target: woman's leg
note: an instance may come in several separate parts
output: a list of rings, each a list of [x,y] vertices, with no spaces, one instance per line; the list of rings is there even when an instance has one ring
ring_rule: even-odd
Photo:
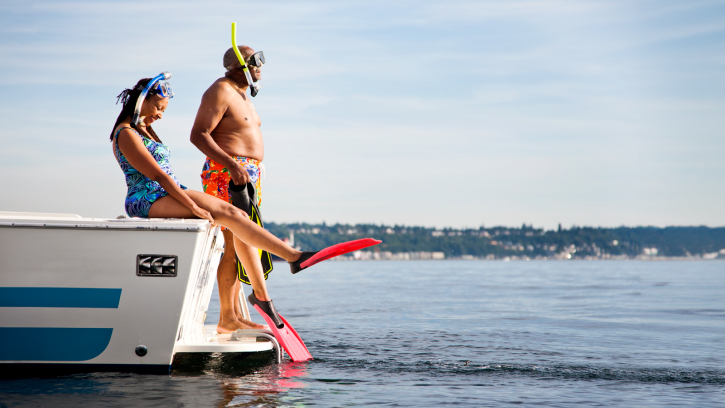
[[[194,191],[186,192],[196,204],[210,212],[215,221],[231,230],[231,233],[224,231],[226,251],[217,271],[220,301],[220,316],[217,331],[221,333],[229,333],[239,328],[261,328],[261,326],[242,318],[237,301],[239,294],[239,284],[236,273],[235,252],[239,255],[250,279],[257,298],[261,300],[269,300],[259,256],[253,257],[258,251],[246,243],[251,241],[260,247],[278,255],[289,261],[297,260],[301,253],[291,248],[277,238],[248,219],[246,214],[230,204],[209,195]],[[154,202],[149,212],[150,218],[197,218],[189,209],[170,196],[165,196]]]
[[[245,213],[228,203],[212,196],[197,191],[187,190],[187,195],[200,207],[205,209],[211,213],[217,223],[231,230],[235,237],[249,246],[263,249],[284,259],[289,262],[297,261],[302,253],[292,248],[270,233],[251,221]],[[188,209],[171,196],[165,196],[155,201],[150,208],[149,218],[198,218]]]
[[[258,249],[250,246],[235,237],[235,246],[237,255],[245,269],[250,282],[254,290],[255,296],[258,300],[268,301],[271,300],[267,291],[263,268],[259,254]]]
[[[267,290],[263,270],[259,256],[255,256],[252,254],[259,254],[257,249],[249,246],[233,236],[231,230],[227,229],[222,231],[225,242],[225,248],[224,253],[217,270],[217,279],[219,286],[220,302],[223,295],[222,286],[222,282],[224,282],[224,295],[228,297],[228,301],[233,307],[237,320],[249,325],[256,325],[245,318],[240,303],[239,296],[241,289],[241,283],[238,278],[237,261],[238,258],[244,267],[251,284],[255,291],[255,296],[261,300],[270,300]]]

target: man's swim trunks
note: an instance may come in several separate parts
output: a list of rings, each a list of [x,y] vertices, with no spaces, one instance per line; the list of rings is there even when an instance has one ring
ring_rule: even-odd
[[[223,200],[233,203],[228,191],[228,186],[231,179],[231,176],[226,167],[209,158],[207,158],[204,164],[201,175],[203,188],[204,192]],[[255,186],[257,195],[257,205],[260,206],[262,201],[261,186],[261,173],[260,169],[261,161],[241,156],[232,156],[232,158],[244,168],[248,173],[252,182]]]
[[[126,159],[118,147],[117,138],[121,130],[128,128],[141,138],[145,147],[154,158],[162,170],[171,177],[176,184],[185,191],[187,188],[179,183],[172,170],[169,161],[170,151],[167,146],[145,137],[130,127],[122,127],[115,133],[113,142],[114,152],[116,158],[125,176],[128,190],[125,202],[125,210],[129,216],[134,217],[148,218],[148,214],[152,204],[158,199],[169,194],[159,183],[150,179],[134,168]]]
[[[231,180],[231,176],[226,167],[209,158],[207,158],[204,164],[201,175],[204,192],[226,201],[232,204],[232,199],[229,193],[229,183]],[[261,206],[261,161],[241,156],[230,156],[247,171],[256,190],[257,206]],[[258,249],[265,280],[273,268],[271,257],[268,252]],[[250,285],[251,283],[243,266],[237,257],[236,264],[238,279],[246,284]],[[259,215],[256,219],[252,218],[252,221],[256,222],[263,228]],[[226,229],[222,226],[222,230]]]

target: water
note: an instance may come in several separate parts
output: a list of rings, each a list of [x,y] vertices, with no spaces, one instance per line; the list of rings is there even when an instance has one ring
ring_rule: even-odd
[[[327,262],[294,276],[286,272],[285,264],[278,264],[268,283],[278,309],[293,323],[315,358],[311,363],[273,365],[271,353],[244,360],[208,356],[192,358],[169,376],[128,374],[94,374],[0,381],[0,406],[170,406],[189,407],[396,406],[429,407],[451,405],[488,407],[513,405],[562,407],[581,406],[723,406],[725,387],[725,262],[549,262],[447,261],[377,262]],[[210,308],[219,310],[215,299]]]

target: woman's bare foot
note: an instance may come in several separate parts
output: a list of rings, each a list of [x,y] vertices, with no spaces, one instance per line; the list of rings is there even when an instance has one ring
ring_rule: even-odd
[[[304,252],[295,250],[295,254],[293,255],[291,259],[287,260],[289,262],[295,262],[298,260],[299,260],[303,253]]]

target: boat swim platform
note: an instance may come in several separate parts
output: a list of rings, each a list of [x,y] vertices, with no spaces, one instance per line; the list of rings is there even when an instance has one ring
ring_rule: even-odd
[[[215,325],[198,326],[192,333],[185,334],[181,339],[177,341],[173,351],[176,353],[247,353],[256,352],[275,351],[277,363],[281,362],[281,350],[278,343],[269,329],[248,329],[244,330],[240,329],[231,334],[223,334],[217,333]]]

